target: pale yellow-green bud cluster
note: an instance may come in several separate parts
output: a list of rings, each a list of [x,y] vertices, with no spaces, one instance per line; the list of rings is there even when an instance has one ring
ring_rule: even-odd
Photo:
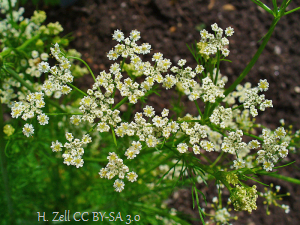
[[[245,187],[236,185],[236,186],[233,190],[232,188],[230,199],[236,211],[247,211],[251,214],[252,210],[257,210],[256,201],[258,197],[256,188],[256,184],[251,187]]]
[[[45,21],[46,19],[46,13],[44,11],[40,11],[40,10],[38,11],[34,11],[34,13],[32,17],[31,16],[31,21],[36,24],[39,25]]]
[[[10,136],[14,133],[15,129],[9,124],[6,124],[3,128],[3,132],[8,136]]]
[[[239,181],[238,176],[234,173],[230,173],[226,174],[226,181],[230,184],[237,185]]]

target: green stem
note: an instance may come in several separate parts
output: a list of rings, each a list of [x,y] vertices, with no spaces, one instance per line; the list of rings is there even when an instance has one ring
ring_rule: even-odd
[[[219,153],[219,155],[215,161],[211,164],[211,167],[214,167],[217,163],[222,157],[224,153],[223,150],[220,155]]]
[[[242,105],[237,106],[233,108],[232,109],[233,112],[235,110],[243,107],[243,103]]]
[[[96,82],[96,79],[91,69],[87,63],[83,60],[81,58],[70,56],[66,57],[69,58],[70,58],[78,60],[82,62],[83,64],[84,62],[84,64],[87,68],[91,74],[95,82]]]
[[[70,83],[67,83],[68,85],[77,91],[86,96],[88,96],[88,94],[84,92],[75,86]]]
[[[220,59],[220,52],[218,49],[217,54],[217,70],[215,79],[214,83],[216,86],[217,82],[219,73]]]
[[[112,108],[112,110],[118,109],[118,108],[128,100],[128,99],[127,95],[126,97],[122,99],[119,103]]]
[[[250,0],[253,2],[257,5],[262,8],[266,11],[272,15],[273,15],[273,11],[267,6],[260,1],[256,0]]]
[[[289,177],[274,173],[265,173],[262,175],[265,175],[277,178],[283,180],[287,181],[291,183],[298,184],[296,185],[300,185],[300,180],[298,179]]]
[[[194,99],[194,102],[196,106],[198,111],[201,118],[202,120],[203,116],[199,106],[196,99],[195,101]]]
[[[141,174],[139,178],[142,178],[153,170],[157,168],[159,166],[165,164],[168,160],[174,156],[175,155],[171,152],[169,155],[162,160],[159,161],[152,166],[152,167],[142,174]],[[163,153],[164,152],[160,153],[163,154]]]
[[[117,147],[117,142],[114,130],[114,128],[111,124],[110,128],[111,126],[111,130],[114,142]]]
[[[122,70],[125,62],[125,58],[123,58],[120,68],[121,72]]]
[[[241,82],[246,76],[252,68],[257,61],[259,57],[263,51],[267,44],[274,30],[276,25],[280,19],[280,17],[278,18],[274,18],[274,19],[268,32],[263,40],[263,41],[259,48],[251,60],[243,71],[240,75],[228,89],[226,89],[224,93],[225,97],[235,89],[237,85],[241,83]],[[219,104],[223,99],[224,98],[221,98],[217,99],[215,104],[210,108],[210,112],[208,116],[211,114],[215,107],[217,107]]]
[[[45,113],[46,115],[51,116],[68,115],[83,115],[83,113]]]
[[[246,76],[252,68],[256,62],[266,46],[275,28],[275,27],[279,20],[279,18],[275,18],[273,21],[269,31],[268,32],[259,48],[249,63],[244,70],[237,79],[224,93],[225,97],[235,89],[237,85],[241,83],[241,82]]]
[[[273,6],[273,11],[276,16],[278,12],[277,1],[278,0],[272,0]]]
[[[203,121],[205,121],[209,116],[208,112],[211,111],[211,110],[213,107],[213,105],[211,105],[212,107],[210,107],[210,103],[211,102],[206,102],[205,105],[204,116]]]
[[[300,10],[300,7],[298,7],[296,8],[284,13],[284,15],[287,15],[294,12],[298,10]]]
[[[257,136],[249,133],[243,132],[243,134],[247,136],[252,137],[262,142],[264,141],[264,139]]]
[[[22,85],[32,92],[36,92],[36,90],[21,78],[15,71],[10,68],[5,68],[3,67],[4,70],[8,73],[12,75],[12,77],[22,84]]]

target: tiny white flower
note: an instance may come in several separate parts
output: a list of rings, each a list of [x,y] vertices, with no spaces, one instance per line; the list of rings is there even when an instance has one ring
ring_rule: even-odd
[[[231,27],[227,27],[225,31],[225,34],[228,36],[232,36],[234,32],[234,29]]]
[[[121,192],[124,188],[125,185],[123,181],[119,179],[115,180],[113,187],[114,187],[116,192]]]
[[[130,172],[129,174],[128,172],[126,178],[131,182],[135,182],[137,179],[138,175],[134,172]]]
[[[39,57],[39,55],[38,51],[34,50],[34,52],[33,50],[31,54],[34,59]]]
[[[188,147],[186,143],[181,143],[177,145],[177,150],[181,153],[185,153],[187,151]]]
[[[42,61],[39,65],[39,70],[42,74],[43,73],[49,72],[50,68],[49,64],[48,63],[43,61],[43,63]]]
[[[34,129],[32,125],[33,124],[30,124],[26,123],[23,128],[23,134],[28,137],[32,136],[33,132],[34,134]]]

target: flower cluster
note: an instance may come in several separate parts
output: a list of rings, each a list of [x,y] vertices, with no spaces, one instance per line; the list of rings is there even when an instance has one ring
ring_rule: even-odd
[[[96,77],[92,74],[94,81],[93,87],[85,92],[78,90],[83,96],[78,102],[79,113],[72,114],[70,120],[73,125],[80,125],[82,121],[87,121],[92,127],[88,133],[93,130],[99,133],[112,131],[114,139],[130,135],[131,145],[122,153],[109,152],[108,163],[99,173],[100,177],[111,180],[115,178],[113,186],[116,192],[124,191],[125,184],[125,178],[131,182],[137,181],[138,175],[134,172],[129,172],[126,160],[137,159],[143,148],[156,148],[157,152],[165,148],[181,153],[176,155],[180,157],[192,150],[195,155],[205,152],[221,151],[235,155],[235,160],[230,161],[230,169],[237,170],[245,167],[252,168],[259,163],[263,163],[264,170],[271,171],[278,159],[286,157],[288,153],[288,141],[283,140],[287,132],[281,127],[273,133],[264,128],[261,138],[251,134],[257,139],[247,143],[243,141],[243,136],[253,125],[250,115],[254,118],[257,114],[256,107],[263,111],[267,107],[272,107],[272,101],[266,100],[264,95],[258,93],[267,90],[269,85],[266,80],[261,80],[256,88],[251,88],[251,84],[238,85],[235,91],[225,98],[224,89],[227,77],[221,75],[219,69],[207,69],[207,63],[212,63],[208,59],[214,54],[218,55],[214,60],[220,60],[221,54],[225,57],[230,53],[226,46],[230,43],[226,37],[222,37],[224,31],[213,23],[212,28],[216,35],[210,34],[205,30],[200,31],[201,40],[197,47],[205,61],[201,59],[202,65],[197,65],[194,69],[186,65],[186,59],[180,59],[175,66],[159,52],[152,55],[152,62],[143,62],[140,55],[149,54],[151,47],[148,43],[136,44],[140,37],[140,32],[133,30],[127,39],[120,30],[114,32],[113,39],[119,42],[106,56],[111,60],[122,58],[122,63],[114,62],[110,67],[109,72],[103,71]],[[186,115],[178,120],[169,119],[169,109],[163,109],[160,115],[155,112],[153,107],[148,105],[144,106],[141,112],[136,112],[132,121],[126,122],[122,120],[118,107],[127,101],[132,104],[136,104],[138,100],[151,93],[156,82],[166,89],[171,89],[176,85],[189,99],[197,104],[197,100],[207,103],[204,114],[198,106],[199,116]],[[50,74],[41,88],[48,97],[54,93],[54,97],[58,98],[63,94],[69,94],[72,89],[70,83],[74,80],[70,70],[72,62],[56,43],[50,50],[52,54],[59,64],[51,67],[47,61],[49,55],[35,51],[31,52],[32,58],[28,61],[31,68],[26,70],[27,74],[36,77],[40,77],[42,72]],[[233,185],[230,198],[235,210],[245,210],[250,212],[256,208],[257,191],[255,185],[251,187],[239,186],[239,178],[235,172],[228,171],[225,178],[228,184]],[[87,134],[83,135],[82,139],[74,139],[73,134],[66,131],[67,142],[63,144],[56,140],[51,147],[53,152],[59,152],[66,149],[62,156],[64,160],[64,164],[82,167],[84,162],[82,157],[84,153],[83,145],[92,142],[91,136]],[[47,125],[49,117],[40,111],[45,105],[42,91],[34,93],[29,93],[24,101],[15,103],[12,108],[12,115],[14,119],[20,116],[25,120],[33,118],[36,113],[40,125]],[[172,171],[177,177],[187,175],[187,170],[183,161],[180,169],[176,161],[173,169],[166,165],[159,165],[157,170],[168,172]],[[227,209],[221,206],[216,209],[214,221],[218,223],[227,223],[231,217]],[[51,34],[60,31],[59,26],[51,24],[47,28],[43,26],[40,31]],[[33,134],[35,128],[30,124],[26,124],[23,129],[23,133],[28,137]],[[114,107],[116,92],[123,96],[123,100]],[[33,20],[39,23],[43,20],[43,14],[35,14]],[[225,36],[230,36],[235,32],[229,27],[225,30]],[[249,154],[251,149],[260,149],[256,157]],[[202,180],[216,175],[204,170],[206,178],[201,177]],[[226,104],[226,107],[216,104],[221,97]],[[123,77],[123,71],[127,71],[128,77]],[[242,104],[236,107],[236,100]],[[219,156],[214,163],[219,163]],[[169,140],[173,145],[166,144]],[[220,183],[217,187],[225,186]],[[126,60],[131,63],[125,65]],[[145,76],[137,79],[137,76]]]
[[[38,51],[34,50],[31,54],[32,58],[28,60],[29,66],[31,66],[26,69],[26,74],[30,74],[28,75],[39,78],[41,75],[42,74],[39,68],[40,67],[39,65],[43,59],[43,61],[47,61],[49,56],[48,54],[44,52],[40,54],[39,53]],[[25,60],[24,65],[26,62]],[[46,64],[45,62],[44,64]]]
[[[251,214],[252,210],[257,210],[256,201],[258,197],[256,188],[256,184],[251,187],[245,187],[237,185],[236,185],[234,189],[231,190],[230,199],[236,211],[242,211],[240,210],[247,211]]]
[[[134,172],[129,172],[129,168],[125,165],[123,164],[123,160],[118,157],[114,152],[110,152],[108,157],[107,158],[109,161],[105,168],[102,168],[99,173],[100,177],[102,178],[113,179],[116,175],[120,179],[116,179],[114,183],[114,187],[117,192],[121,192],[124,188],[125,185],[123,181],[122,182],[127,172],[127,174],[126,178],[131,182],[135,182],[137,179],[138,175]]]
[[[12,100],[17,97],[17,94],[14,93],[14,87],[19,87],[21,86],[20,82],[18,82],[11,77],[6,77],[8,78],[4,78],[3,81],[2,89],[0,89],[0,93],[1,103],[6,104],[11,108],[13,104],[13,102]],[[20,77],[24,77],[24,75],[23,74],[19,74]]]
[[[222,147],[221,147],[224,152],[227,152],[231,154],[238,154],[240,153],[236,151],[240,151],[246,148],[247,146],[248,145],[244,142],[242,142],[243,131],[242,130],[238,130],[235,132],[230,132],[228,136],[229,137],[224,137],[223,144],[222,142]]]
[[[7,12],[8,10],[9,12],[9,1],[7,0],[2,0],[0,3],[1,13],[3,14]],[[16,5],[17,1],[18,0],[11,0],[11,6],[14,7]]]
[[[275,186],[276,191],[273,191],[272,189],[274,186],[272,182],[270,185],[270,188],[265,187],[264,190],[265,190],[264,194],[262,191],[259,195],[264,198],[265,198],[265,201],[263,203],[269,206],[273,204],[275,206],[277,206],[285,210],[285,213],[289,213],[290,212],[290,208],[289,206],[284,204],[280,205],[278,202],[278,200],[282,200],[283,195],[284,196],[288,196],[291,194],[289,193],[283,194],[279,194],[281,187],[278,185]],[[269,207],[267,207],[267,212],[268,216],[270,214]]]
[[[238,99],[238,102],[242,103],[245,102],[246,96],[246,92],[251,89],[251,83],[247,82],[246,82],[243,87],[241,84],[238,84],[236,87],[236,91],[231,92],[223,101],[231,105],[235,104],[236,102],[235,98],[236,99]]]
[[[222,106],[218,106],[213,112],[209,119],[210,119],[211,122],[217,125],[220,125],[221,128],[224,128],[229,125],[229,124],[232,120],[232,109],[230,108],[225,108]]]
[[[87,144],[92,142],[92,139],[89,134],[83,135],[82,139],[81,140],[73,137],[72,133],[66,132],[65,137],[66,135],[66,139],[70,142],[66,142],[63,146],[62,143],[58,142],[58,139],[56,142],[52,142],[51,148],[53,152],[55,152],[62,151],[62,147],[67,148],[62,156],[64,158],[64,162],[63,163],[69,166],[70,165],[76,166],[76,168],[82,167],[84,162],[82,158],[83,154],[84,154],[84,150],[81,145]]]
[[[278,141],[284,138],[286,134],[286,133],[283,127],[278,127],[273,134],[270,130],[264,129],[262,131],[262,136],[263,140],[262,149],[257,152],[257,156],[256,160],[258,163],[262,163],[265,170],[268,171],[272,171],[273,166],[274,168],[274,163],[276,163],[279,159],[280,158],[284,158],[288,155],[288,151],[287,146],[288,148],[289,143],[285,141],[278,143]]]
[[[205,29],[201,30],[200,34],[201,36],[201,40],[199,44],[198,45],[199,50],[200,48],[200,53],[208,57],[211,55],[215,54],[219,51],[221,51],[224,56],[228,56],[230,51],[225,46],[229,45],[229,41],[226,37],[222,37],[224,32],[222,28],[218,27],[219,26],[215,23],[216,24],[211,25],[212,29],[215,33],[215,35],[210,33],[206,30]],[[232,36],[234,32],[233,28],[229,27],[225,29],[225,35],[228,36]]]
[[[126,150],[125,155],[126,157],[127,155],[127,159],[132,159],[136,157],[136,155],[138,155],[139,154],[141,149],[142,149],[142,146],[140,142],[138,141],[134,141],[130,144],[132,145]]]
[[[231,216],[227,209],[228,208],[224,208],[217,210],[215,213],[214,219],[216,223],[217,222],[218,224],[218,222],[222,224],[226,224],[231,218]]]
[[[12,110],[11,114],[13,119],[14,118],[19,118],[17,117],[21,116],[23,120],[31,119],[32,118],[37,114],[37,118],[40,124],[40,125],[44,125],[48,124],[49,117],[45,114],[43,113],[41,109],[45,106],[44,97],[43,99],[44,94],[41,92],[36,92],[34,93],[30,93],[26,98],[26,102],[25,100],[21,102],[16,102],[11,109]],[[28,126],[25,125],[24,130],[23,128],[23,132],[28,138],[32,133],[33,135],[33,128],[31,124],[29,128],[27,123]]]
[[[256,117],[258,114],[257,110],[255,107],[259,105],[259,109],[262,111],[263,111],[268,107],[273,107],[272,102],[272,100],[266,100],[264,94],[260,95],[258,95],[258,92],[261,91],[266,91],[268,88],[268,82],[265,80],[260,80],[260,82],[257,87],[251,89],[246,91],[245,95],[246,97],[243,104],[245,109],[250,109],[250,112],[253,117]]]
[[[48,63],[44,61],[39,64],[39,71],[42,73],[46,73],[50,72],[51,75],[48,76],[48,80],[45,81],[43,85],[43,90],[47,96],[51,96],[53,92],[57,92],[56,93],[55,97],[58,98],[63,94],[69,94],[72,89],[67,84],[67,83],[71,83],[73,80],[73,76],[71,73],[70,69],[71,65],[69,60],[62,54],[58,44],[56,43],[53,49],[53,47],[50,48],[51,52],[51,53],[59,63],[59,66],[54,66],[50,68],[49,64]]]
[[[15,129],[16,128],[13,128],[10,124],[6,124],[3,128],[3,130],[4,134],[5,134],[9,137],[10,136],[14,133]]]

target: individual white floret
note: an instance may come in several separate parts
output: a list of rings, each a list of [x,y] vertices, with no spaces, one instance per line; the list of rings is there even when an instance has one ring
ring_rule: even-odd
[[[270,161],[265,161],[263,164],[263,168],[267,171],[272,171],[272,170],[274,166],[274,164]]]
[[[41,56],[41,60],[46,61],[48,60],[49,56],[47,53],[42,53]]]
[[[155,112],[153,107],[151,106],[146,105],[145,108],[143,108],[144,113],[143,114],[148,117],[151,117],[155,115]]]
[[[62,143],[58,142],[58,140],[55,141],[57,142],[52,142],[51,148],[53,152],[63,151],[62,150],[62,146],[63,148]]]
[[[204,67],[201,65],[197,65],[195,69],[196,73],[199,74],[203,72],[204,71]]]
[[[122,32],[119,30],[115,30],[113,35],[113,39],[119,42],[123,41],[124,40],[124,36],[123,32]]]
[[[178,66],[183,67],[186,63],[186,59],[180,59],[178,62]]]
[[[208,152],[214,151],[214,144],[212,142],[204,140],[203,139],[200,143],[200,146]]]
[[[276,138],[280,138],[278,139],[285,137],[286,133],[286,130],[285,132],[284,127],[278,127],[275,131],[274,133]]]
[[[162,133],[163,137],[164,137],[168,139],[170,137],[171,133],[171,129],[169,127],[165,127],[165,129],[164,127]]]
[[[92,139],[90,135],[88,134],[84,134],[86,135],[83,135],[82,139],[82,143],[85,144],[91,143],[92,141]]]
[[[245,166],[245,161],[243,159],[239,158],[238,159],[233,161],[234,164],[232,165],[237,169],[244,168]]]
[[[34,133],[34,129],[32,124],[30,124],[26,123],[23,128],[23,134],[28,137],[32,136]]]
[[[171,63],[170,59],[162,59],[164,60],[159,60],[157,64],[157,69],[159,69],[163,72],[166,72],[168,70],[172,63]]]
[[[118,55],[114,50],[110,50],[107,54],[108,59],[111,60],[115,60],[119,57],[119,53]]]
[[[130,182],[134,182],[138,180],[137,179],[138,175],[134,172],[131,172],[127,173],[126,179],[127,178]]]
[[[155,147],[158,143],[158,141],[156,137],[152,135],[149,135],[147,139],[146,137],[146,143],[148,147]]]
[[[248,143],[248,147],[251,149],[258,149],[260,147],[260,143],[256,140],[253,140]]]
[[[181,143],[177,145],[177,150],[181,153],[185,153],[188,149],[188,147],[186,143]]]
[[[261,78],[259,84],[258,82],[258,87],[260,91],[267,91],[269,87],[269,84],[266,79],[262,80]]]
[[[125,185],[123,181],[119,179],[115,180],[113,187],[114,187],[116,192],[121,192],[124,188]]]
[[[162,114],[162,117],[167,117],[169,113],[169,109],[164,108],[161,114]]]
[[[43,113],[44,114],[41,114],[37,117],[40,124],[43,125],[48,124],[49,118],[48,116]]]
[[[194,154],[200,154],[200,147],[197,145],[193,145],[193,150]]]
[[[209,33],[208,32],[208,31],[204,29],[200,31],[201,38],[204,39],[208,38]]]
[[[234,32],[234,29],[231,27],[227,27],[225,31],[226,36],[232,36]]]
[[[153,61],[157,62],[163,59],[163,54],[159,52],[158,53],[154,53],[152,60]]]
[[[39,52],[35,50],[34,51],[33,50],[31,54],[34,59],[39,57]]]
[[[287,205],[283,205],[285,204],[281,205],[282,209],[286,210],[285,211],[285,213],[289,213],[290,211],[290,207]]]
[[[141,46],[141,54],[146,54],[150,53],[151,47],[151,45],[147,43],[143,43]]]
[[[166,87],[166,89],[169,89],[173,87],[177,82],[176,78],[172,75],[167,74],[164,79],[163,82],[163,87]]]
[[[84,161],[83,159],[79,157],[75,157],[72,162],[71,164],[75,166],[77,167],[75,168],[83,167]]]
[[[168,120],[167,118],[163,119],[162,117],[156,116],[152,119],[153,125],[155,125],[157,127],[163,127],[165,125]]]
[[[81,116],[79,115],[73,115],[70,119],[71,123],[77,126],[77,124],[78,126],[81,121]]]
[[[226,57],[229,55],[230,51],[230,50],[226,48],[222,48],[221,50],[223,55]]]
[[[49,64],[48,63],[43,61],[43,63],[42,61],[39,65],[39,70],[41,73],[45,73],[49,72],[50,68]]]
[[[215,23],[211,25],[212,30],[214,31],[218,31],[218,27],[219,28],[217,24],[218,23]]]

